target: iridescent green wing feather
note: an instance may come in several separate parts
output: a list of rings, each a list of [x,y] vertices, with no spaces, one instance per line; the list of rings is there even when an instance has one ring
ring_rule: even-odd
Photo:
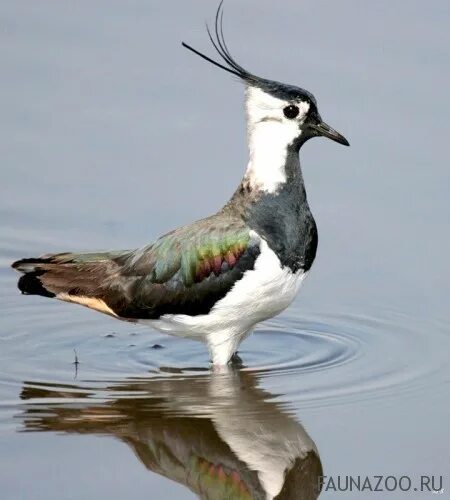
[[[214,216],[181,228],[165,235],[149,246],[130,254],[122,269],[121,275],[135,278],[132,289],[128,294],[131,299],[122,313],[128,317],[158,317],[162,314],[179,313],[196,315],[207,313],[216,302],[228,292],[247,270],[251,270],[259,253],[259,238],[252,236],[250,229],[239,219]]]
[[[182,278],[183,283],[188,286],[201,282],[212,274],[217,276],[235,267],[241,257],[249,247],[251,239],[249,228],[239,221],[225,219],[219,222],[212,219],[205,219],[166,234],[151,245],[135,252],[128,262],[128,273],[133,274],[146,274],[150,281],[156,283],[165,283],[176,275]]]
[[[233,287],[248,271],[252,270],[260,251],[258,237],[254,237],[248,227],[237,217],[226,216],[222,213],[176,230],[158,239],[155,243],[137,251],[86,253],[69,253],[46,255],[37,258],[21,259],[12,266],[23,273],[18,285],[23,293],[55,297],[79,303],[126,319],[155,319],[166,314],[183,314],[192,315],[207,314]]]

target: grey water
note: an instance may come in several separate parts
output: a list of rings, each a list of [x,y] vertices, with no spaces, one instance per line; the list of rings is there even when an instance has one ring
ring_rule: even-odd
[[[319,254],[297,300],[284,314],[264,324],[240,347],[241,366],[225,374],[211,373],[205,347],[118,321],[77,306],[19,294],[10,262],[18,258],[56,251],[139,247],[173,228],[212,213],[226,201],[241,178],[247,161],[242,84],[180,48],[181,39],[212,55],[203,22],[213,17],[216,4],[202,0],[182,2],[131,1],[79,2],[41,0],[0,2],[1,119],[0,124],[0,499],[5,500],[71,499],[316,498],[319,478],[409,477],[409,491],[387,485],[393,491],[334,491],[325,480],[320,498],[432,498],[430,490],[420,491],[422,475],[444,481],[437,494],[447,497],[450,487],[450,307],[449,155],[450,5],[447,1],[311,2],[225,1],[225,32],[231,52],[250,72],[302,86],[316,95],[322,117],[350,140],[350,149],[318,138],[303,147],[301,158],[308,196],[319,230]]]

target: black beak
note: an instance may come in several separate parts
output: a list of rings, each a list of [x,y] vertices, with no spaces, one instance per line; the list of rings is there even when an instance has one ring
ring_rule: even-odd
[[[319,121],[319,122],[315,124],[313,123],[309,125],[312,130],[314,130],[317,135],[320,136],[326,137],[334,141],[346,146],[350,145],[346,138],[330,126],[323,121]]]

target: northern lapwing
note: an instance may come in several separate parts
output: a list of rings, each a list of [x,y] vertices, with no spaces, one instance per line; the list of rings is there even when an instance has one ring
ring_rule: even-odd
[[[249,162],[242,180],[230,200],[216,214],[169,232],[152,243],[137,250],[51,254],[19,260],[11,266],[23,273],[17,284],[23,294],[34,294],[80,304],[120,319],[141,323],[167,333],[204,342],[208,347],[213,366],[227,365],[241,343],[252,331],[257,324],[280,313],[293,301],[315,258],[318,240],[316,225],[308,204],[299,159],[299,149],[311,137],[323,136],[344,145],[350,145],[346,139],[322,120],[314,96],[302,88],[258,77],[246,70],[233,59],[224,39],[222,26],[223,12],[221,3],[216,13],[214,35],[208,30],[209,37],[221,60],[216,61],[184,43],[184,47],[211,63],[236,76],[245,84],[249,155]]]

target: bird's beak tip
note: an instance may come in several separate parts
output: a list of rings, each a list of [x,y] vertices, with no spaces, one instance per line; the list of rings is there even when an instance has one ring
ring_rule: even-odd
[[[330,126],[326,123],[322,121],[312,126],[318,135],[324,137],[328,138],[338,143],[346,146],[350,146],[349,141],[345,137]]]

